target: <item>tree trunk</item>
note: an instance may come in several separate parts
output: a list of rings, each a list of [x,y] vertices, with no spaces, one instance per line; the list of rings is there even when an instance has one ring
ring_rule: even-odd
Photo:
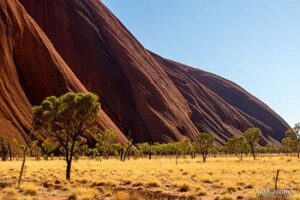
[[[69,153],[68,151],[68,154],[65,154],[67,155],[70,154],[68,155],[70,156],[66,156],[67,167],[66,168],[66,180],[69,181],[71,180],[71,167],[74,153],[74,149],[75,143],[77,139],[77,138],[76,134],[72,139],[72,143],[71,148]]]
[[[120,161],[123,161],[123,150],[120,150],[119,153],[120,157]]]
[[[10,143],[8,147],[9,147],[9,153],[10,161],[12,161],[12,149]]]
[[[251,152],[254,160],[256,160],[256,158],[255,151],[253,146],[251,146]]]
[[[150,161],[152,158],[152,147],[150,146],[149,159]]]
[[[68,160],[67,162],[66,173],[66,180],[69,181],[71,180],[71,170],[72,160]]]
[[[32,133],[30,130],[29,139],[29,143],[28,141],[24,149],[23,154],[23,159],[21,168],[18,181],[18,188],[20,188],[20,186],[22,179],[23,174],[26,160],[26,155],[29,147],[30,150],[31,148],[31,139]]]
[[[130,157],[128,155],[129,151],[132,146],[132,144],[131,144],[126,148],[123,158],[124,163],[125,161],[127,156]]]
[[[275,184],[275,190],[279,189],[278,188],[278,186],[279,174],[280,170],[278,170],[276,171]]]
[[[27,144],[23,152],[23,159],[21,168],[18,181],[18,188],[20,188],[21,183],[24,170],[26,159],[26,154],[28,149],[28,145]]]

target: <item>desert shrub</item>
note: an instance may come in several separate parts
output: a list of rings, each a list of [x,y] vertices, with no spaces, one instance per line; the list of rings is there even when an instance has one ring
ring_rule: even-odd
[[[120,192],[116,192],[113,197],[113,200],[144,200],[146,199],[139,194],[135,192],[131,193],[126,192],[122,191],[118,191]]]
[[[26,195],[32,196],[36,196],[38,192],[38,187],[35,185],[30,183],[28,184],[24,184],[21,189],[22,192]]]
[[[6,188],[1,191],[3,194],[2,199],[5,200],[3,199],[8,200],[19,200],[19,196],[15,188],[11,187],[8,187]]]
[[[289,200],[291,199],[289,195],[283,194],[279,195],[271,194],[264,194],[262,195],[257,195],[259,196],[255,199],[258,200]]]
[[[187,192],[191,190],[191,188],[189,184],[185,183],[184,183],[180,185],[179,184],[179,188],[178,191],[181,192]]]
[[[153,181],[146,184],[146,186],[150,188],[157,187],[161,186],[160,185],[160,183]]]
[[[196,146],[197,151],[202,155],[203,161],[204,162],[206,162],[206,159],[209,153],[210,153],[214,146],[213,144],[214,144],[215,139],[213,135],[209,133],[198,133],[195,140]]]
[[[97,198],[99,192],[95,189],[87,188],[80,187],[82,188],[76,188],[72,189],[72,193],[68,198],[68,200],[93,200]]]
[[[249,128],[244,134],[244,136],[251,150],[251,154],[252,154],[254,161],[256,158],[256,148],[258,144],[258,142],[261,136],[261,130],[257,128]]]

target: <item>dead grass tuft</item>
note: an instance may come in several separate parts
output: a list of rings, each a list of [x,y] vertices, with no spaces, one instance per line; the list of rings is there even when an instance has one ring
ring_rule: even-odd
[[[178,192],[187,192],[191,190],[191,188],[189,184],[185,183],[184,183],[180,185],[179,184]]]
[[[131,193],[126,192],[122,191],[118,191],[120,192],[116,192],[113,197],[113,200],[145,200],[145,198],[144,198],[139,194],[135,192]]]
[[[19,196],[15,188],[11,187],[7,187],[1,191],[1,192],[5,193],[4,194],[2,198],[4,200],[19,200]]]
[[[81,188],[75,188],[71,189],[72,193],[69,197],[68,200],[92,200],[96,199],[99,193],[96,189],[80,187]]]
[[[25,195],[32,196],[36,196],[38,192],[39,189],[37,185],[36,187],[36,185],[31,183],[26,183],[28,184],[25,184],[21,186],[21,190],[24,194]]]
[[[161,186],[160,185],[160,183],[156,181],[153,181],[148,183],[147,182],[146,187],[153,188]]]

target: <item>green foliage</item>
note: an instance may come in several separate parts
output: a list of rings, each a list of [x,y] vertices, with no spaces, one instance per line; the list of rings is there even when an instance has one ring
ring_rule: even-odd
[[[278,153],[279,152],[279,148],[274,145],[268,144],[268,145],[263,148],[265,148],[265,152],[263,153]]]
[[[298,138],[297,133],[293,130],[295,129],[289,128],[285,133],[284,138],[288,138],[292,140],[297,140]]]
[[[154,151],[156,155],[175,155],[176,153],[176,143],[166,143],[162,144],[158,143],[154,143],[153,150]]]
[[[58,142],[63,149],[63,151],[65,154],[67,165],[67,180],[70,180],[70,172],[72,160],[74,155],[74,151],[76,147],[76,142],[88,132],[92,127],[96,119],[97,119],[100,108],[99,100],[97,95],[90,93],[68,93],[58,98],[54,96],[48,97],[38,106],[35,106],[33,110],[33,126],[35,131],[47,136],[50,139]]]
[[[244,134],[244,136],[247,142],[250,147],[252,156],[253,156],[254,160],[256,159],[256,148],[258,144],[259,140],[261,136],[261,130],[257,128],[249,128]]]
[[[293,128],[295,133],[296,133],[298,139],[300,139],[300,123],[296,123],[298,124],[295,124],[294,128]]]
[[[67,134],[76,134],[77,132],[84,131],[93,123],[97,116],[100,109],[100,104],[98,101],[98,96],[91,93],[83,94],[85,93],[74,94],[76,93],[68,93],[58,98],[54,96],[52,96],[45,99],[40,106],[35,106],[33,110],[33,126],[36,131],[48,132],[53,134],[60,141],[65,141]]]
[[[203,158],[203,162],[205,162],[207,157],[209,153],[213,148],[214,140],[215,140],[213,135],[208,133],[198,133],[195,139],[196,147],[197,151],[201,154]]]
[[[194,147],[193,146],[188,138],[184,138],[180,140],[181,141],[170,143],[162,143],[164,144],[159,143],[155,143],[150,145],[149,143],[141,143],[136,145],[137,149],[140,151],[141,155],[148,155],[151,160],[151,155],[167,156],[170,155],[176,155],[177,158],[181,156],[181,155],[185,155],[190,154],[193,150]]]
[[[287,153],[291,153],[293,149],[294,144],[294,140],[288,137],[287,137],[282,140],[282,144],[283,144]]]
[[[96,147],[99,153],[104,156],[108,157],[110,154],[114,153],[116,146],[115,148],[116,140],[116,133],[112,130],[105,130],[104,132],[97,134],[95,138],[97,143],[96,142]]]
[[[235,154],[238,158],[239,157],[241,161],[243,157],[243,154],[245,154],[249,152],[249,148],[250,148],[245,138],[241,136],[235,136],[231,138],[230,138],[226,144],[225,146],[227,153]]]
[[[152,150],[156,148],[152,146],[154,145],[150,145],[149,143],[140,143],[136,145],[137,148],[142,156],[149,155],[149,156],[155,153],[155,152]]]
[[[285,136],[282,141],[282,143],[284,146],[284,150],[288,153],[297,153],[298,158],[300,158],[300,145],[299,130],[300,124],[296,124],[294,129],[289,129],[285,132]]]
[[[188,154],[190,151],[192,147],[190,140],[188,138],[184,138],[179,141],[180,142],[175,143],[175,148],[178,155]]]
[[[250,147],[251,146],[255,147],[257,145],[261,135],[261,130],[257,128],[249,128],[249,129],[245,131],[244,136],[246,140]]]
[[[42,154],[42,150],[40,144],[39,146],[39,141],[37,140],[35,140],[30,143],[30,148],[31,156],[33,156],[37,159],[35,160],[39,160]]]
[[[55,139],[51,138],[47,138],[41,145],[42,152],[44,155],[46,160],[48,160],[48,157],[58,148],[59,144]]]

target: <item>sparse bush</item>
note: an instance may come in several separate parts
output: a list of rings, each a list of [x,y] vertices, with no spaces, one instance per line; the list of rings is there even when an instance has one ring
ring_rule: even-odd
[[[90,188],[86,188],[80,187],[82,188],[74,188],[70,190],[72,190],[72,194],[68,197],[68,200],[92,200],[96,199],[99,194],[99,192],[95,189]]]
[[[158,182],[153,181],[148,183],[145,185],[149,188],[159,187],[160,185],[160,183]]]
[[[51,138],[47,138],[41,145],[42,152],[44,156],[45,160],[48,160],[49,156],[51,156],[52,153],[57,149],[59,144],[58,143],[57,141]]]
[[[196,147],[196,148],[201,155],[202,155],[203,161],[204,162],[206,162],[206,159],[208,155],[213,148],[214,140],[215,140],[213,135],[208,133],[198,133],[195,139]]]
[[[112,130],[106,130],[103,132],[99,133],[96,135],[96,139],[97,143],[96,142],[96,147],[99,153],[107,159],[108,159],[110,155],[114,153],[114,145],[115,145],[117,141],[116,137],[116,133]]]
[[[249,146],[245,138],[241,136],[235,136],[231,138],[230,138],[226,144],[226,150],[228,153],[235,154],[241,161],[243,158],[243,154],[247,153],[249,150]]]
[[[254,161],[256,158],[256,147],[258,144],[258,142],[261,136],[261,130],[257,128],[249,128],[244,134],[244,136],[251,150],[251,154],[252,154]]]
[[[20,199],[18,194],[15,188],[11,187],[8,187],[6,188],[1,191],[3,194],[2,199],[5,200],[18,200]]]
[[[262,194],[264,195],[260,194],[262,195],[258,195],[256,199],[257,200],[289,200],[291,199],[289,195],[283,194],[279,195],[273,194]]]
[[[187,192],[191,190],[191,188],[189,184],[185,183],[182,184],[177,187],[179,187],[178,190],[180,192]]]
[[[36,196],[38,192],[38,187],[36,185],[29,183],[28,184],[24,184],[21,188],[21,191],[26,195],[32,196]]]
[[[122,191],[118,191],[120,192],[116,192],[113,197],[113,200],[145,200],[145,198],[144,198],[139,194],[135,192],[131,193],[126,192]]]

